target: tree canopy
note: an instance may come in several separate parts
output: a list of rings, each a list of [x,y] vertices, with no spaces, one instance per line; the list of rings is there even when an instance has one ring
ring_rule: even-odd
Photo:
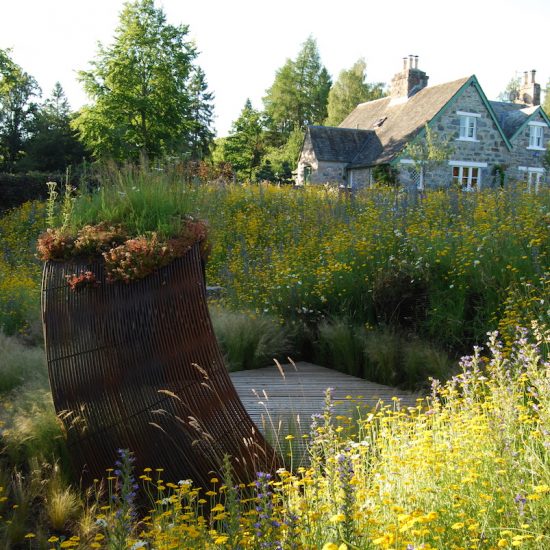
[[[545,98],[542,106],[547,115],[550,115],[550,79],[549,79],[546,85],[545,90]]]
[[[154,0],[137,0],[126,4],[121,14],[113,44],[109,46],[100,45],[97,56],[91,63],[91,70],[79,72],[80,79],[93,103],[84,107],[73,123],[81,138],[97,157],[109,157],[119,160],[136,159],[140,156],[152,158],[168,155],[181,155],[185,157],[202,154],[212,138],[212,95],[208,93],[204,73],[194,64],[197,54],[195,46],[188,38],[188,25],[169,25],[163,10],[155,7]]]
[[[24,146],[30,134],[31,128],[37,107],[35,100],[41,92],[35,79],[27,73],[11,59],[9,50],[0,50],[0,167],[5,170],[11,170],[16,162],[23,154]]]
[[[498,96],[499,101],[508,102],[513,102],[519,98],[521,85],[521,81],[520,77],[512,77],[503,91]]]
[[[340,72],[338,79],[331,88],[328,97],[328,103],[327,107],[328,115],[324,125],[333,126],[338,126],[346,117],[358,104],[380,98],[384,95],[382,83],[369,84],[366,80],[366,62],[362,57],[348,70],[344,70]]]
[[[229,136],[221,143],[223,150],[220,155],[223,161],[231,163],[237,175],[242,179],[252,180],[261,164],[266,149],[263,119],[262,114],[253,108],[251,102],[248,98],[239,117],[233,124]]]
[[[264,102],[267,124],[271,134],[271,141],[278,145],[283,144],[294,129],[303,129],[310,124],[321,124],[327,116],[327,100],[332,81],[328,72],[321,62],[320,56],[315,39],[310,36],[303,45],[295,60],[288,60],[277,72],[272,86],[267,90]]]
[[[71,109],[61,84],[57,81],[49,98],[44,101],[38,108],[32,126],[32,133],[25,147],[25,155],[18,163],[19,170],[25,171],[34,170],[51,172],[64,170],[69,166],[81,163],[83,159],[87,157],[87,153],[84,147],[77,139],[74,131],[70,125],[72,117]]]

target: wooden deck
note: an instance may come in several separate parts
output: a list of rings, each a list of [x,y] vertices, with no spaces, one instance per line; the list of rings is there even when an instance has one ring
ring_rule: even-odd
[[[414,406],[419,395],[371,382],[323,367],[304,362],[299,362],[294,365],[288,364],[282,365],[282,373],[276,366],[230,373],[234,385],[247,411],[260,430],[272,441],[276,438],[280,441],[290,432],[295,435],[309,433],[312,415],[323,412],[326,388],[333,388],[334,414],[350,416],[359,405],[374,407],[381,402],[394,405],[393,396],[399,399],[395,406],[407,407]]]

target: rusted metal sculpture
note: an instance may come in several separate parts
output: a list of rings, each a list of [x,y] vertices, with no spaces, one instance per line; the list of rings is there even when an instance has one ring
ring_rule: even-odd
[[[278,466],[277,456],[250,419],[231,382],[214,335],[206,303],[205,285],[198,243],[187,254],[145,278],[129,283],[106,284],[104,264],[100,261],[73,260],[69,262],[47,261],[44,268],[42,287],[42,310],[49,376],[55,407],[65,426],[75,468],[88,480],[103,476],[115,459],[117,448],[127,448],[135,452],[137,469],[163,467],[163,479],[175,481],[188,478],[205,487],[213,472],[217,472],[224,455],[231,456],[237,478],[248,482],[257,471],[269,471]],[[92,270],[98,283],[95,288],[69,289],[67,275]]]

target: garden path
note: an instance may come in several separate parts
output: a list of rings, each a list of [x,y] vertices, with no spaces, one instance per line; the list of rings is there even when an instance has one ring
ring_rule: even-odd
[[[268,439],[278,445],[284,444],[284,438],[289,432],[298,437],[309,432],[312,414],[323,413],[326,388],[333,388],[334,415],[358,416],[357,408],[361,405],[374,408],[377,404],[404,407],[415,406],[420,394],[408,392],[362,379],[306,362],[297,363],[281,365],[281,370],[276,366],[229,373],[239,396],[251,418]],[[297,442],[293,445],[301,447]],[[395,402],[394,397],[400,400]]]

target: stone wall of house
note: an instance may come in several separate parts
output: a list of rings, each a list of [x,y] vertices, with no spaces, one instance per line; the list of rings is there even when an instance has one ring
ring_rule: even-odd
[[[360,189],[370,187],[371,181],[371,168],[362,168],[360,169],[353,169],[348,172],[348,184],[354,189]]]
[[[495,185],[494,166],[505,164],[510,160],[510,153],[496,125],[474,85],[470,85],[456,101],[448,105],[432,127],[441,136],[449,137],[453,151],[450,155],[449,161],[437,167],[431,173],[426,175],[425,182],[426,186],[448,185],[452,180],[452,169],[449,162],[453,161],[487,163],[487,168],[481,168],[481,187],[489,187]],[[460,130],[460,118],[456,111],[475,113],[481,115],[476,122],[476,141],[463,141],[458,139]]]
[[[508,180],[523,180],[525,173],[518,170],[519,166],[534,168],[544,168],[543,162],[545,154],[545,151],[534,150],[529,148],[530,136],[530,126],[527,124],[512,140],[513,149],[511,153],[511,160],[508,164],[506,174]],[[550,141],[550,129],[547,125],[543,130],[543,143],[546,150]],[[530,122],[546,122],[539,112]],[[550,181],[546,172],[541,181],[547,182]]]
[[[337,162],[318,161],[317,171],[311,175],[310,183],[322,184],[327,183],[342,185],[347,185],[345,169],[347,163]]]
[[[316,173],[318,169],[318,163],[312,144],[309,132],[306,132],[306,135],[298,163],[296,182],[299,186],[304,184],[304,170],[306,166],[310,166],[312,175]]]

